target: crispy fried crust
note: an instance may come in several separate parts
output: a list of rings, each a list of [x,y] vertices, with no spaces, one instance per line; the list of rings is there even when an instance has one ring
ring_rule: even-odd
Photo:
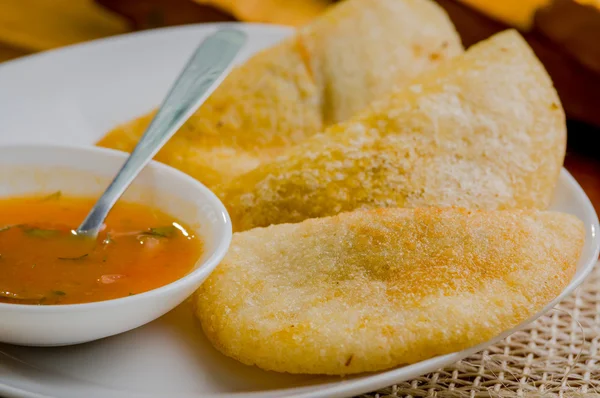
[[[424,208],[420,209],[385,209],[351,212],[332,217],[255,229],[234,235],[232,245],[225,259],[203,285],[196,296],[196,312],[209,339],[223,353],[246,364],[254,364],[264,369],[290,373],[345,374],[379,370],[410,363],[477,345],[518,324],[534,314],[561,292],[573,276],[584,241],[583,223],[573,216],[560,213],[535,211],[476,211]]]
[[[330,10],[312,24],[300,29],[296,35],[271,48],[259,53],[231,73],[203,106],[184,125],[176,135],[157,156],[158,160],[180,169],[198,179],[210,187],[252,169],[284,148],[302,141],[332,122],[347,119],[353,113],[367,106],[370,101],[390,90],[394,83],[401,85],[423,71],[437,66],[445,60],[462,52],[459,38],[445,12],[431,0],[348,0]],[[147,115],[116,128],[99,142],[100,146],[131,151],[152,117]]]
[[[237,231],[263,226],[332,215],[356,209],[387,207],[456,206],[482,209],[547,208],[557,181],[565,153],[566,139],[565,116],[558,97],[545,70],[521,36],[514,31],[506,31],[474,46],[463,55],[416,79],[408,86],[377,102],[350,120],[333,126],[293,148],[272,162],[266,163],[216,190],[228,208]]]

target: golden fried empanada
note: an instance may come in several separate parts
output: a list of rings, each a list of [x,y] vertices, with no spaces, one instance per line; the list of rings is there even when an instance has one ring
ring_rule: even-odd
[[[196,296],[196,312],[209,339],[221,352],[246,364],[280,372],[326,374],[347,374],[385,369],[464,349],[486,341],[534,315],[561,292],[573,276],[584,241],[583,223],[572,215],[541,211],[470,211],[452,208],[390,209],[348,212],[337,216],[261,228],[234,234],[232,245],[224,260],[201,287]]]
[[[549,205],[565,155],[566,137],[565,116],[558,97],[545,70],[521,36],[514,31],[506,31],[470,48],[466,53],[419,77],[408,86],[397,90],[348,121],[333,126],[291,149],[275,160],[264,164],[216,190],[228,208],[236,230],[240,230],[331,215],[362,208],[440,206],[456,206],[485,209],[534,208],[544,209]]]
[[[309,25],[298,30],[296,35],[267,50],[260,52],[232,72],[206,102],[183,126],[158,155],[156,159],[186,172],[210,187],[256,167],[262,160],[269,159],[284,148],[302,141],[332,123],[344,120],[376,98],[390,91],[393,84],[402,85],[421,72],[437,66],[447,59],[463,52],[460,40],[445,12],[431,0],[347,0],[332,8]],[[152,118],[150,114],[116,128],[99,142],[100,146],[131,151]]]

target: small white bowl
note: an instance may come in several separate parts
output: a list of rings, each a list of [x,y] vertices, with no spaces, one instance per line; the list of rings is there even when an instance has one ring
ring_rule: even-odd
[[[121,199],[152,206],[185,222],[204,243],[204,250],[193,271],[176,281],[156,289],[133,296],[98,302],[69,305],[24,305],[0,303],[0,342],[22,345],[43,346],[54,346],[84,343],[128,331],[156,319],[180,304],[197,289],[223,258],[230,244],[232,232],[230,218],[223,204],[208,188],[189,176],[175,169],[152,161],[142,172]],[[43,145],[0,146],[0,198],[34,194],[47,194],[60,190],[66,195],[98,197],[124,162],[128,154],[117,151],[92,147],[72,147]]]

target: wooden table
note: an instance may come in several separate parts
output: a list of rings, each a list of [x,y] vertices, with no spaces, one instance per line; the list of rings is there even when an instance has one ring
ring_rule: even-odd
[[[569,172],[573,175],[585,191],[594,205],[596,212],[600,214],[600,128],[571,121],[568,124],[568,142],[567,155],[565,161],[565,166]]]

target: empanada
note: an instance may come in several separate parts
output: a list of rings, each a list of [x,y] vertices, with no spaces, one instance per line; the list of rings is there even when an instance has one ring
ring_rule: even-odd
[[[222,84],[159,153],[156,159],[186,172],[210,187],[256,167],[262,161],[271,158],[284,148],[302,141],[332,123],[347,119],[374,99],[388,92],[394,84],[402,85],[421,72],[436,67],[445,60],[462,53],[462,46],[453,25],[441,7],[429,0],[347,0],[332,8],[308,26],[299,29],[296,35],[267,50],[260,52],[232,71]],[[99,142],[100,146],[131,151],[152,118],[150,114],[116,128]]]
[[[280,372],[326,374],[347,374],[385,369],[464,349],[486,341],[534,315],[562,291],[574,274],[584,240],[583,223],[574,216],[560,213],[539,211],[470,211],[452,208],[443,209],[423,208],[419,209],[383,209],[353,212],[294,224],[277,225],[234,234],[233,243],[224,260],[201,287],[196,296],[196,312],[209,339],[221,352],[246,364]]]
[[[264,164],[216,190],[231,214],[235,229],[239,231],[257,227],[332,215],[356,209],[388,207],[453,206],[484,209],[536,208],[543,209],[549,205],[565,155],[566,139],[565,115],[549,76],[522,37],[514,31],[506,31],[475,45],[464,54],[417,78],[409,85],[376,102],[351,120],[333,126],[291,149],[275,160]]]

